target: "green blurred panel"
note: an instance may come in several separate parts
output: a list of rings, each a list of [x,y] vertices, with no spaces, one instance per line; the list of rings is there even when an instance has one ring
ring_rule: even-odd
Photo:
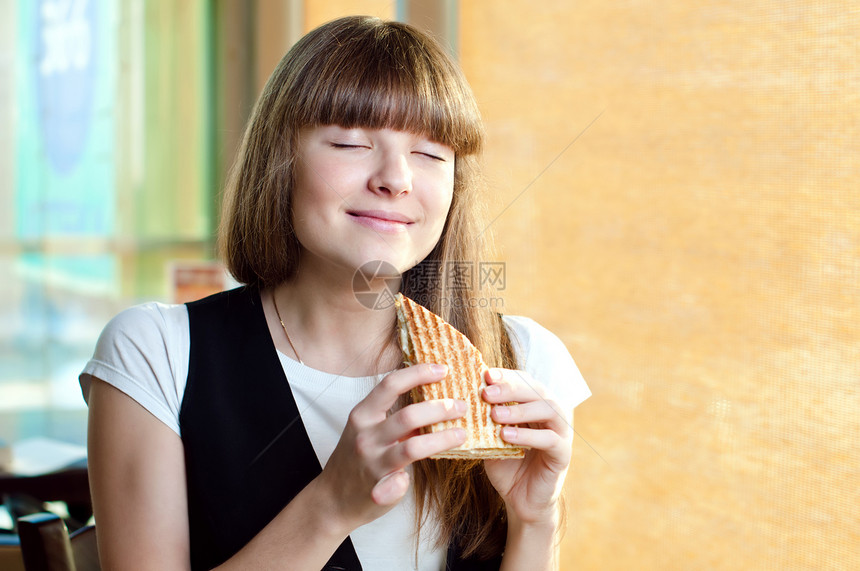
[[[192,240],[210,240],[212,227],[211,204],[214,194],[211,178],[211,83],[210,3],[202,0],[178,2],[171,0],[151,0],[145,5],[144,56],[145,76],[144,111],[144,180],[135,200],[137,237],[141,239]]]

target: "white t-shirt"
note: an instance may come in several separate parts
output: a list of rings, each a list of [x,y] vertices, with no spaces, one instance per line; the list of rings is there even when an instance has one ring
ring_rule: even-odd
[[[187,380],[190,345],[189,319],[186,306],[149,303],[127,309],[112,319],[101,334],[92,359],[87,363],[79,379],[86,400],[92,377],[100,379],[124,392],[180,436],[179,415]],[[321,465],[325,466],[339,439],[351,409],[366,396],[383,376],[345,377],[312,369],[278,352],[279,357],[311,442]],[[563,408],[571,410],[587,398],[591,393],[564,344],[553,334],[529,318],[505,315],[504,321],[512,340],[518,363],[536,382],[540,382]],[[367,571],[398,569],[415,569],[414,512],[415,506],[410,493],[384,516],[353,531],[350,536],[363,569]],[[418,570],[439,571],[444,569],[446,549],[434,549],[426,532],[419,537]]]

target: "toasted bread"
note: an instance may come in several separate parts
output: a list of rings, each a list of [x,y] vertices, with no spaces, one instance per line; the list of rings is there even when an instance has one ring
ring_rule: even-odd
[[[519,458],[524,456],[524,448],[503,441],[500,435],[501,426],[491,419],[491,406],[482,399],[481,392],[485,386],[484,373],[487,369],[480,352],[467,337],[440,317],[414,301],[398,293],[395,302],[397,310],[400,345],[407,365],[426,363],[446,364],[449,368],[447,376],[440,382],[420,386],[412,392],[413,402],[446,398],[463,399],[467,404],[468,409],[465,416],[456,420],[441,422],[426,428],[426,432],[437,432],[445,429],[459,427],[465,429],[467,437],[463,445],[432,456],[432,458],[475,459]]]

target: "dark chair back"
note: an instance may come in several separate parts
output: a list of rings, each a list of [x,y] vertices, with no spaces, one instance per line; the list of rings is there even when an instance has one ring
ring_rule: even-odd
[[[95,527],[89,526],[79,529],[70,536],[63,520],[54,514],[40,513],[19,518],[17,523],[22,555],[26,571],[100,571]]]

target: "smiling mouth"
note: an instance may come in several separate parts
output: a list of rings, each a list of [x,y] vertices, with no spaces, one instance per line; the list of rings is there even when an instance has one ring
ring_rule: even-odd
[[[397,213],[374,211],[354,211],[346,213],[354,220],[362,225],[370,228],[377,232],[392,233],[397,233],[405,231],[407,227],[414,222],[403,215]]]
[[[404,224],[411,224],[413,221],[404,215],[399,213],[374,210],[367,210],[365,211],[349,211],[347,212],[350,216],[358,218],[369,218],[390,222]]]

